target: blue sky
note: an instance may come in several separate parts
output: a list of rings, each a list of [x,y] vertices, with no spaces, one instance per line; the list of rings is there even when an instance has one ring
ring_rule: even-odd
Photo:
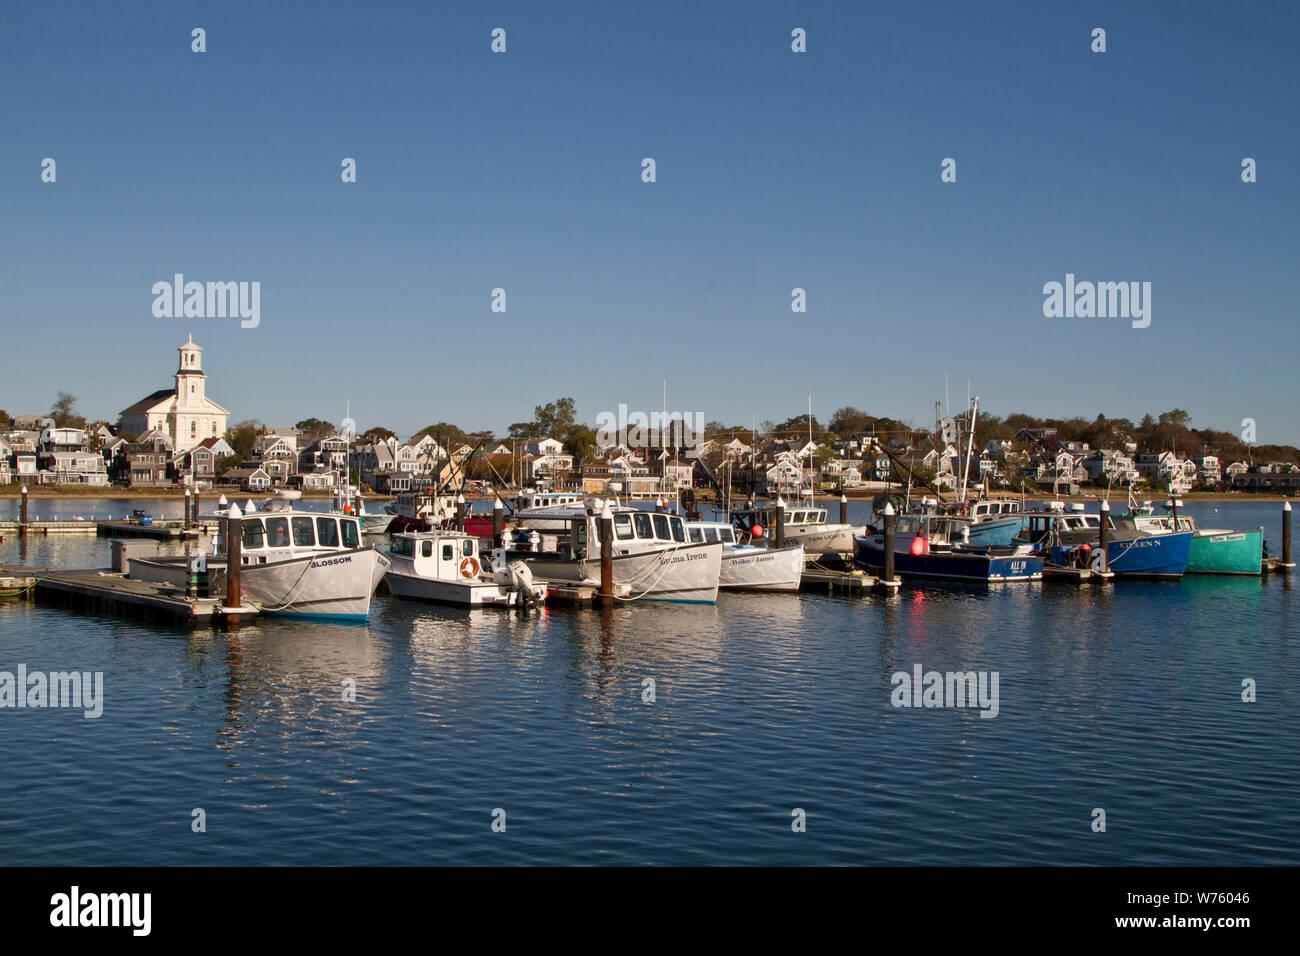
[[[0,21],[0,325],[0,406],[13,414],[44,412],[59,388],[77,393],[82,414],[106,418],[168,383],[187,332],[203,347],[210,395],[241,418],[286,425],[310,415],[340,420],[347,398],[361,428],[380,423],[405,434],[437,420],[501,430],[540,403],[571,394],[587,422],[606,408],[658,409],[666,376],[669,407],[739,424],[800,414],[811,391],[820,417],[845,404],[925,425],[949,375],[954,406],[964,401],[967,378],[990,412],[1134,417],[1182,406],[1197,424],[1239,431],[1242,417],[1257,419],[1259,441],[1300,443],[1295,282],[1300,241],[1297,4],[1130,3],[533,3],[159,3],[10,5]],[[1152,282],[1152,325],[1134,330],[1125,319],[1044,319],[1042,286],[1070,272],[1082,280]],[[196,281],[261,281],[261,326],[243,330],[236,319],[155,318],[151,286],[179,272]],[[492,28],[507,29],[507,53],[489,52]],[[957,183],[940,183],[942,158],[957,159]],[[808,53],[790,52],[792,28],[806,28]],[[1092,28],[1107,29],[1107,53],[1090,52]],[[340,182],[342,158],[357,159],[357,183]],[[56,158],[57,183],[41,183],[41,159]],[[1245,156],[1258,161],[1258,183],[1240,182]],[[190,52],[193,27],[207,30],[207,53]],[[793,287],[807,290],[807,313],[790,312]],[[508,312],[489,311],[494,287],[506,289]],[[644,156],[656,158],[657,183],[640,181]]]

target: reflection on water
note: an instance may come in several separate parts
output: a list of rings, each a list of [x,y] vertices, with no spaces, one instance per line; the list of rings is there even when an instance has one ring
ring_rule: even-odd
[[[269,618],[247,622],[239,634],[181,631],[16,602],[0,603],[0,668],[103,670],[106,701],[99,721],[59,710],[0,711],[0,859],[21,865],[59,858],[88,863],[910,863],[1296,863],[1300,850],[1288,794],[1300,765],[1292,742],[1300,669],[1289,646],[1296,630],[1291,583],[1278,576],[1078,587],[1043,583],[998,587],[904,587],[893,595],[722,594],[716,608],[636,602],[606,611],[555,606],[539,612],[457,609],[380,597],[365,628]],[[935,670],[986,670],[1000,673],[1000,715],[988,721],[972,711],[891,708],[891,675],[918,665]],[[28,542],[29,564],[106,565],[107,540],[51,537]],[[1102,839],[1087,828],[1092,807],[1106,806],[1111,827]],[[188,829],[192,807],[207,811],[209,832],[200,838]],[[789,812],[808,809],[809,831],[792,840]],[[490,834],[493,807],[509,812],[508,836]],[[1258,703],[1240,701],[1244,677],[1259,681]],[[19,544],[0,544],[0,561],[14,561]],[[344,700],[344,681],[355,681],[356,700]]]

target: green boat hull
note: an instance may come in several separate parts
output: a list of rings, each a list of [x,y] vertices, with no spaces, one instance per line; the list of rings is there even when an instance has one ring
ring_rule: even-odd
[[[1261,575],[1263,552],[1263,529],[1257,529],[1252,531],[1199,531],[1193,536],[1185,574],[1236,574]]]

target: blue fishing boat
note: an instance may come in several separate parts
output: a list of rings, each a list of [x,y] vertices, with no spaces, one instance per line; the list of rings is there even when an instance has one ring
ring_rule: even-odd
[[[1193,536],[1191,531],[1150,531],[1118,526],[1112,521],[1107,550],[1108,569],[1118,576],[1160,578],[1182,576],[1186,569]],[[1055,563],[1068,564],[1071,555],[1081,544],[1097,550],[1100,546],[1101,516],[1077,510],[1069,514],[1056,509],[1043,512],[1026,514],[1026,528],[1015,539],[1017,543],[1035,545]]]
[[[1015,537],[1024,528],[1025,518],[1019,500],[1006,499],[976,499],[963,508],[971,520],[969,527],[969,543],[975,545],[1011,546]]]
[[[894,549],[894,569],[899,576],[994,583],[1042,579],[1045,558],[1026,547],[968,544],[969,519],[923,514],[905,514],[896,519]],[[854,536],[854,561],[857,566],[875,572],[883,570],[885,562],[884,534],[870,534]]]

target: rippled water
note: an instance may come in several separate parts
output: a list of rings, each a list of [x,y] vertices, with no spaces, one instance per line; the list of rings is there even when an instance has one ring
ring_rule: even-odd
[[[366,626],[262,620],[234,636],[207,630],[192,633],[21,603],[0,603],[0,670],[103,670],[107,703],[98,721],[69,710],[0,710],[0,864],[832,863],[1239,864],[1300,862],[1295,810],[1296,592],[1286,579],[1264,579],[1188,578],[1176,583],[1121,582],[1109,590],[1052,585],[904,587],[896,596],[722,595],[716,608],[642,603],[608,612],[551,607],[540,615],[446,609],[380,597]],[[974,710],[893,708],[890,675],[920,662],[927,670],[988,670],[1000,673],[999,715],[985,720]],[[106,565],[107,540],[55,537],[27,542],[26,564]],[[1200,522],[1265,528],[1271,545],[1278,540],[1280,505],[1190,505]],[[0,563],[24,558],[13,538],[0,545]],[[1246,676],[1258,683],[1258,702],[1240,701]],[[807,811],[807,832],[791,832],[792,809]],[[191,810],[206,811],[207,833],[191,832]],[[1107,832],[1090,830],[1094,807],[1107,811]],[[493,809],[506,810],[506,833],[491,832]],[[343,702],[342,683],[356,680],[357,702]],[[642,702],[645,678],[655,680],[656,701]]]

